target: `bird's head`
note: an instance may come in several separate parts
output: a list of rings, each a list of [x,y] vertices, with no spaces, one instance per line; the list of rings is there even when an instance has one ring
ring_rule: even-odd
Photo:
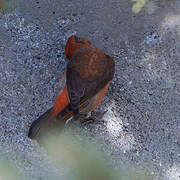
[[[90,41],[88,39],[75,36],[76,35],[72,35],[72,36],[68,38],[65,48],[65,52],[66,58],[70,60],[73,55],[77,49],[78,50],[80,48],[88,46],[91,46],[92,45]]]

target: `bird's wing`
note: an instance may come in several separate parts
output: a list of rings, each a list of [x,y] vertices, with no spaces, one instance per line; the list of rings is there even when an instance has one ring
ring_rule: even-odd
[[[82,48],[74,54],[72,58],[69,62],[67,66],[67,70],[66,77],[68,93],[72,110],[74,114],[75,115],[79,113],[78,108],[80,103],[81,97],[86,98],[95,96],[113,77],[114,73],[114,62],[112,58],[104,53],[104,52],[96,48],[91,46],[92,47],[88,47]]]

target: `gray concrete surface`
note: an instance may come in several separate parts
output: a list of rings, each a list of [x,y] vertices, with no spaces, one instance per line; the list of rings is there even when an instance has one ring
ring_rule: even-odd
[[[47,179],[57,172],[43,149],[36,142],[27,138],[28,129],[31,123],[51,106],[57,94],[57,82],[65,67],[64,45],[68,37],[74,33],[83,37],[87,37],[97,46],[113,56],[116,62],[116,73],[105,99],[95,113],[98,117],[98,111],[108,111],[98,121],[81,127],[92,140],[97,140],[102,146],[102,150],[108,153],[116,167],[129,163],[142,168],[148,168],[156,179],[169,180],[180,180],[180,0],[153,0],[137,15],[131,12],[132,2],[123,0],[103,0],[99,1],[73,0],[35,0],[21,0],[15,12],[4,14],[0,19],[0,135],[1,157],[6,157],[16,163],[17,167],[30,179]]]

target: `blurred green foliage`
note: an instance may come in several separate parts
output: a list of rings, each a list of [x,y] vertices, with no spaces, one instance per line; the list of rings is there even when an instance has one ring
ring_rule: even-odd
[[[5,12],[9,12],[13,10],[14,10],[15,6],[15,4],[16,4],[18,0],[0,0],[0,13]],[[132,7],[132,11],[135,13],[139,13],[141,10],[146,4],[149,0],[132,0],[134,3]]]
[[[14,165],[6,160],[1,160],[0,163],[0,180],[19,180],[20,177],[19,176],[17,172],[18,172]]]
[[[45,137],[41,142],[44,146],[49,154],[60,166],[63,164],[69,169],[65,179],[72,180],[148,180],[152,179],[147,172],[138,171],[134,170],[130,167],[123,167],[119,170],[115,170],[112,166],[112,164],[108,156],[98,150],[101,148],[95,143],[90,143],[87,139],[83,137],[83,135],[78,138],[76,138],[69,132],[62,134],[53,136],[53,135]]]
[[[139,13],[141,10],[146,4],[149,0],[133,0],[131,1],[135,2],[133,6],[132,7],[132,11],[135,13]]]
[[[17,2],[19,0],[0,0],[0,14],[3,12],[10,12],[14,10]]]
[[[3,4],[2,6],[2,0],[0,0],[0,13],[2,12],[2,8]]]

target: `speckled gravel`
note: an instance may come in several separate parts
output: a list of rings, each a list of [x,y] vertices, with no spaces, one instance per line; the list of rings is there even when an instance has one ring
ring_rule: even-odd
[[[27,136],[28,130],[31,123],[35,119],[46,109],[52,105],[53,98],[55,98],[57,80],[65,68],[64,58],[63,58],[62,44],[55,44],[55,40],[60,38],[62,43],[65,37],[65,35],[55,33],[55,35],[49,36],[39,25],[38,21],[26,24],[25,20],[19,13],[12,13],[3,16],[0,22],[10,39],[10,45],[5,50],[6,42],[2,41],[1,47],[0,66],[0,82],[1,92],[0,96],[1,106],[0,110],[1,112],[0,126],[1,140],[1,145],[5,150],[0,153],[6,154],[7,158],[13,161],[22,172],[25,171],[25,176],[29,179],[41,179],[46,176],[47,179],[51,179],[57,171],[50,162],[44,150],[40,148],[36,141],[31,141]]]
[[[45,0],[37,2],[28,1],[24,4],[20,2],[20,8],[14,12],[6,14],[0,17],[0,149],[0,156],[5,157],[14,162],[19,170],[28,179],[49,179],[56,178],[60,172],[53,164],[47,155],[45,150],[38,145],[36,141],[29,140],[27,136],[30,124],[51,106],[58,92],[57,87],[58,80],[66,66],[64,51],[65,42],[70,35],[76,33],[89,38],[98,46],[113,56],[116,62],[116,73],[106,97],[100,107],[94,112],[98,120],[93,123],[82,125],[78,131],[84,131],[91,141],[98,141],[101,145],[102,151],[106,152],[111,158],[115,167],[125,164],[134,164],[143,169],[148,168],[150,172],[156,179],[169,180],[178,180],[180,176],[180,55],[180,19],[179,12],[180,6],[179,2],[174,0],[166,4],[157,0],[150,4],[137,16],[131,14],[128,3],[120,2],[115,0],[111,2],[104,0],[100,2],[95,1],[91,4],[85,1],[78,0],[74,3],[69,3],[65,1],[59,2],[55,0],[51,3]],[[105,112],[102,118],[99,112]],[[122,19],[118,13],[122,15]]]

